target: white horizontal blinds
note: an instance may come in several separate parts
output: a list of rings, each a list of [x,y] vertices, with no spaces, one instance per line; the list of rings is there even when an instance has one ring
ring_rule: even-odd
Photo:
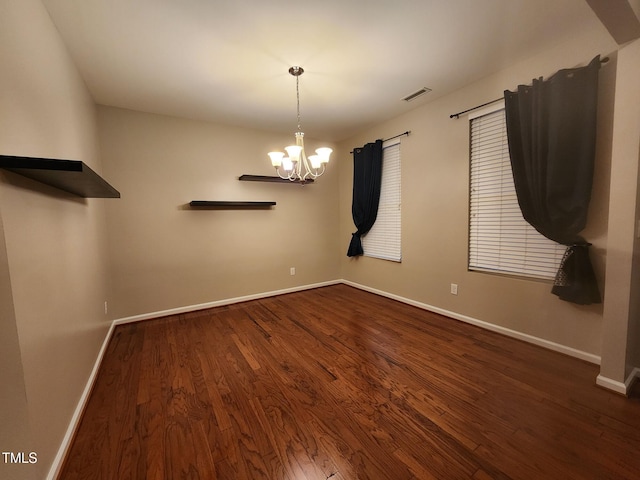
[[[554,278],[566,247],[558,244],[544,237],[526,222],[522,216],[517,200],[510,163],[506,131],[505,113],[503,108],[470,120],[471,133],[470,213],[469,252],[469,269],[508,273],[541,278]]]
[[[400,262],[401,258],[401,181],[400,144],[396,139],[395,143],[383,147],[383,163],[380,199],[376,221],[370,231],[362,237],[363,250],[365,256]]]

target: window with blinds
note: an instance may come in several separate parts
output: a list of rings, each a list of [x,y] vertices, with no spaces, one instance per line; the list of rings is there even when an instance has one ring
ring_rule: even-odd
[[[396,142],[389,145],[383,145],[383,160],[380,201],[376,220],[370,231],[362,237],[363,250],[365,256],[400,262],[401,258],[401,176],[400,153],[400,143]]]
[[[507,139],[504,104],[495,111],[481,112],[474,118],[470,118],[470,207],[469,230],[469,269],[548,279],[554,278],[566,247],[550,240],[540,234],[524,220],[518,205],[510,163]]]

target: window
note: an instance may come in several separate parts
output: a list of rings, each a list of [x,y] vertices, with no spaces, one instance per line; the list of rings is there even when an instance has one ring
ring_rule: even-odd
[[[375,223],[369,232],[361,238],[365,256],[400,262],[401,258],[401,180],[400,157],[400,144],[397,139],[388,145],[383,144],[383,162],[381,182],[381,191],[378,212]]]
[[[517,200],[509,157],[506,128],[504,104],[477,113],[470,121],[470,206],[469,229],[469,269],[474,270],[505,273],[523,276],[550,279],[554,278],[566,247],[550,240],[543,236],[527,223],[522,216]]]

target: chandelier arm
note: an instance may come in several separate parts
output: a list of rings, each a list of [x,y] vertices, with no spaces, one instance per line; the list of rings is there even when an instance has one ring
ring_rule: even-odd
[[[283,176],[283,175],[279,167],[275,167],[276,172],[281,179],[286,180],[293,181],[291,182],[296,181],[296,172],[295,168],[289,173]]]
[[[288,179],[288,176],[284,176],[282,175],[279,167],[275,167],[276,172],[280,178],[284,179]]]
[[[299,176],[299,167],[298,163],[300,162],[294,162],[293,167],[290,173],[289,174],[288,179],[291,181],[295,181]]]
[[[312,167],[304,149],[303,139],[300,137],[300,144],[303,148],[301,152],[301,162],[299,163],[304,163],[304,167],[305,173],[303,178],[301,175],[301,179],[305,180],[309,177],[315,179],[319,177],[324,173],[326,164],[322,162],[322,169],[316,169]]]
[[[315,179],[321,176],[325,171],[325,164],[322,164],[322,165],[321,169],[313,169],[308,171],[308,175],[312,178]],[[320,170],[319,172],[317,171]]]
[[[313,170],[310,165],[310,163],[306,155],[306,153],[303,149],[302,154],[302,159],[304,163],[305,170],[304,179],[305,180],[309,177],[316,178],[316,176],[314,176]]]

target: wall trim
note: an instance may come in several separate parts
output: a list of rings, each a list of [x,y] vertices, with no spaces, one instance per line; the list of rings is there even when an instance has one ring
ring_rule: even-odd
[[[253,294],[199,304],[174,308],[166,310],[115,319],[113,323],[117,325],[132,323],[145,320],[191,312],[253,300],[265,298],[317,288],[333,285],[341,283],[341,279],[305,285],[278,290]]]
[[[624,382],[617,381],[609,378],[602,375],[598,375],[596,379],[596,384],[602,387],[624,395],[628,395],[632,384],[637,378],[640,379],[640,367],[635,367],[631,372]]]
[[[341,283],[405,303],[435,313],[439,314],[492,331],[548,349],[574,357],[588,362],[593,364],[600,365],[601,357],[590,353],[517,331],[454,312],[410,299],[343,279]]]
[[[46,480],[55,480],[59,474],[79,424],[99,371],[109,343],[115,329],[115,323],[111,322],[95,361],[93,367],[69,424],[60,446],[47,475]]]

